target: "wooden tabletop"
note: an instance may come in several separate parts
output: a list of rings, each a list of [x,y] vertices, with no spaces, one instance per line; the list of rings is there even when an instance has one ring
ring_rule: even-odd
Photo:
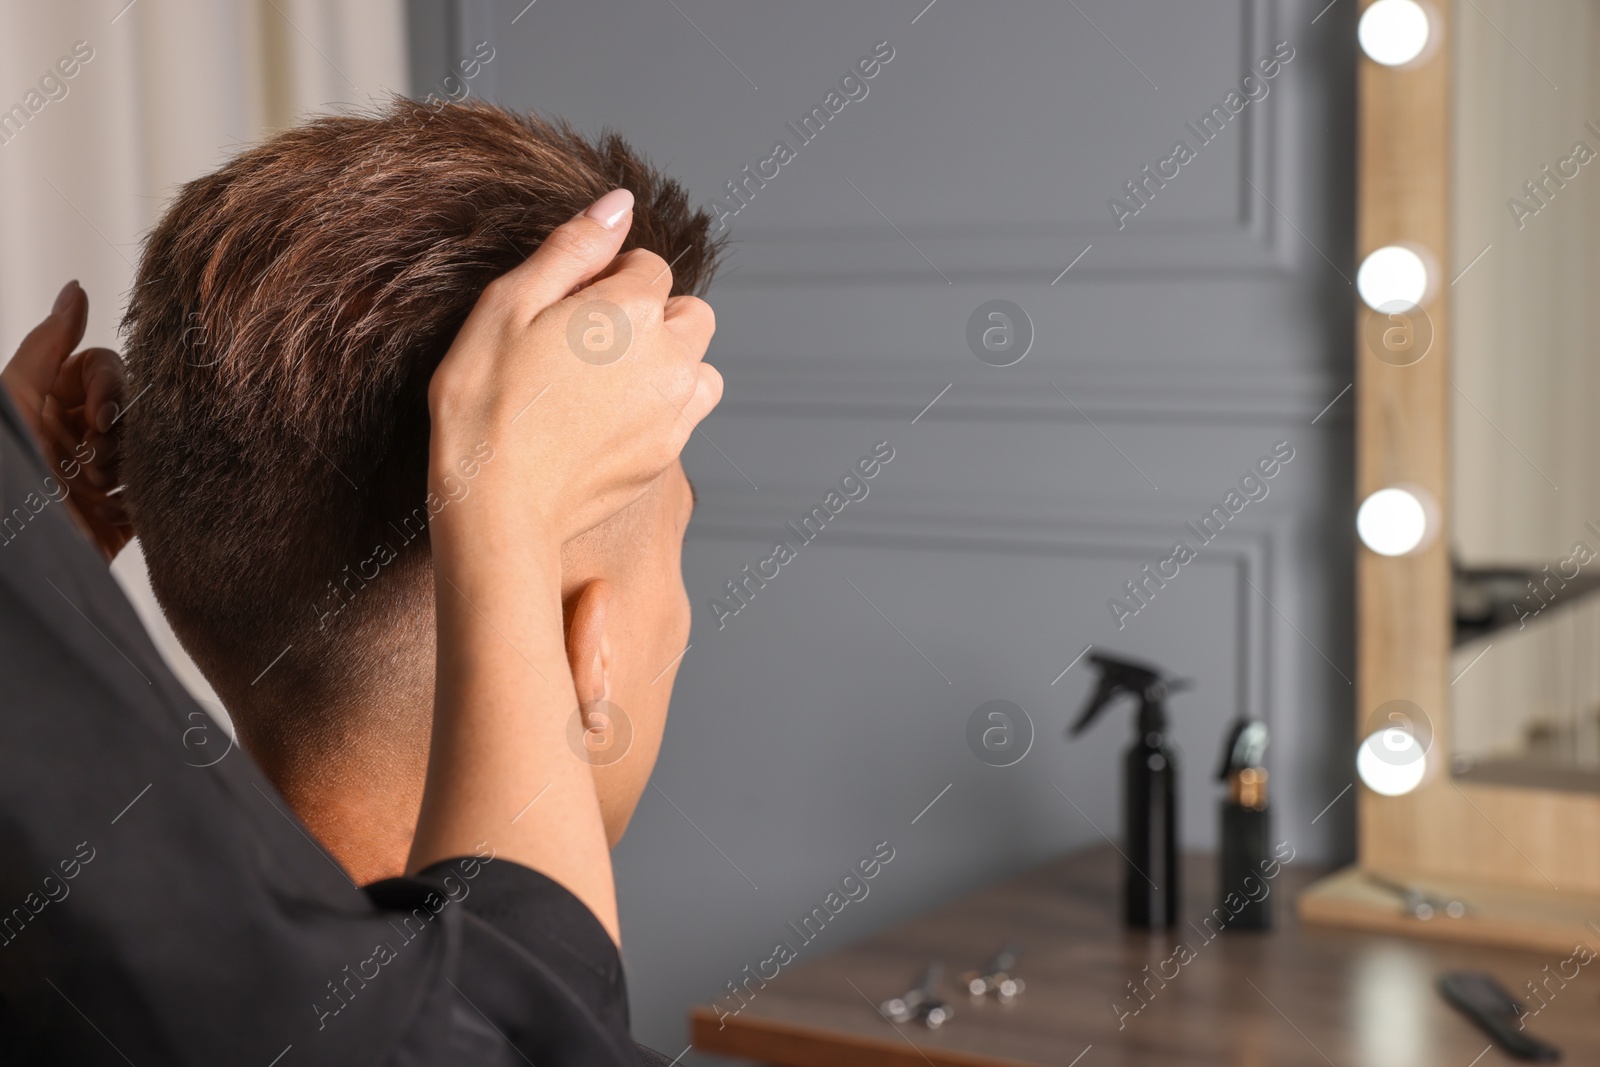
[[[1521,952],[1303,926],[1293,915],[1292,896],[1324,871],[1289,863],[1270,884],[1277,927],[1265,933],[1200,929],[1202,917],[1216,904],[1214,861],[1206,853],[1185,856],[1185,920],[1176,930],[1159,933],[1124,930],[1117,917],[1120,857],[1108,846],[1071,854],[1015,879],[989,887],[825,957],[790,964],[737,1014],[722,1018],[705,1006],[691,1013],[694,1048],[789,1067],[986,1067],[1017,1064],[1090,1067],[1216,1064],[1285,1067],[1484,1067],[1513,1062],[1435,993],[1436,976],[1454,968],[1487,971],[1539,1013],[1528,1021],[1529,1032],[1564,1049],[1566,1064],[1600,1064],[1600,958],[1582,965],[1566,954]],[[946,965],[940,996],[955,1009],[955,1019],[938,1030],[886,1022],[874,1005],[909,988],[932,958]],[[1013,1005],[971,1000],[958,984],[961,972],[980,967],[1010,941],[1023,946],[1016,974],[1026,980],[1026,992]],[[1529,980],[1544,982],[1546,1006],[1526,993]],[[1138,984],[1146,1006],[1140,1007],[1127,988]]]

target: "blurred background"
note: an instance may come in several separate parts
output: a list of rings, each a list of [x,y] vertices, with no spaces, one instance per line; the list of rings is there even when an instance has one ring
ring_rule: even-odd
[[[684,457],[702,499],[685,552],[695,623],[658,769],[616,858],[637,1039],[672,1053],[686,1044],[685,1010],[716,998],[880,840],[896,851],[866,900],[845,910],[801,959],[1122,829],[1117,767],[1131,727],[1124,716],[1069,743],[1063,735],[1091,683],[1085,648],[1153,661],[1196,683],[1170,703],[1184,770],[1180,820],[1185,846],[1216,846],[1214,766],[1228,723],[1246,713],[1270,723],[1276,836],[1316,863],[1353,855],[1352,422],[1355,5],[1295,0],[1069,1],[742,4],[724,0],[346,0],[98,0],[73,5],[0,4],[0,106],[8,107],[80,40],[93,50],[64,95],[6,127],[0,159],[0,351],[10,353],[68,278],[79,278],[93,300],[87,343],[113,345],[140,240],[179,185],[309,113],[367,108],[390,93],[486,100],[620,131],[728,221],[732,253],[710,294],[720,326],[709,357],[727,376],[726,398]],[[711,606],[862,458],[885,440],[895,456],[855,501],[731,618]],[[1025,756],[998,768],[968,747],[968,719],[992,699],[1018,705]],[[1281,442],[1294,457],[1207,545],[1189,531]],[[132,551],[115,568],[186,682],[222,713],[163,625]],[[1282,64],[1261,95],[1199,139],[1191,131],[1275,51]],[[989,301],[1005,301],[1006,357],[968,341]],[[1144,579],[1183,540],[1198,553],[1162,586]],[[840,79],[876,51],[880,71],[840,106]],[[1153,181],[1178,140],[1206,142],[1171,178]],[[795,150],[774,179],[749,180],[781,139]]]

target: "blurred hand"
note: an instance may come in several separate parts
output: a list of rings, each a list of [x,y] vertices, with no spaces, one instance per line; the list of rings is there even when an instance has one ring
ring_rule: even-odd
[[[702,360],[716,324],[709,305],[694,297],[670,298],[672,271],[660,256],[640,249],[615,257],[631,225],[632,194],[619,189],[554,231],[525,263],[489,285],[430,382],[432,426],[430,488],[443,494],[460,461],[486,441],[494,455],[474,481],[473,497],[501,518],[540,536],[552,549],[626,508],[678,456],[694,427],[722,397],[722,376]],[[585,348],[596,330],[611,347]]]
[[[75,280],[60,290],[51,315],[30,332],[0,375],[0,379],[35,436],[52,474],[68,488],[66,503],[75,520],[110,561],[133,536],[119,493],[117,421],[122,411],[124,374],[120,357],[110,349],[92,348],[73,353],[87,327],[88,297]]]

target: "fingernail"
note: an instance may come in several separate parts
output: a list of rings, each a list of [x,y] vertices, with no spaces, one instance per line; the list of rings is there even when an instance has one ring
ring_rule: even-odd
[[[67,283],[58,294],[52,309],[52,314],[59,314],[65,311],[70,304],[74,291],[79,287],[76,279]]]
[[[96,421],[96,427],[102,433],[109,432],[117,418],[119,411],[119,406],[113,402],[109,402],[102,405],[97,412]]]
[[[633,207],[635,199],[631,191],[624,189],[615,189],[603,196],[584,211],[584,215],[598,222],[606,228],[614,228]]]

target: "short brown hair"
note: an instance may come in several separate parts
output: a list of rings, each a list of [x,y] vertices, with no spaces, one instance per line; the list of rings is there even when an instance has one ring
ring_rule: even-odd
[[[126,493],[155,591],[175,629],[214,682],[236,691],[272,663],[263,690],[313,700],[373,678],[391,641],[374,640],[402,614],[432,603],[426,536],[405,537],[399,526],[424,504],[429,426],[425,391],[432,373],[486,284],[524,260],[555,227],[614,187],[632,189],[637,201],[627,246],[652,250],[673,264],[673,293],[699,293],[709,281],[721,248],[709,216],[613,133],[589,140],[567,125],[479,103],[434,107],[399,98],[373,117],[324,117],[278,134],[183,188],[146,242],[124,322],[131,402],[123,426]],[[396,555],[371,581],[354,572],[385,543]]]

